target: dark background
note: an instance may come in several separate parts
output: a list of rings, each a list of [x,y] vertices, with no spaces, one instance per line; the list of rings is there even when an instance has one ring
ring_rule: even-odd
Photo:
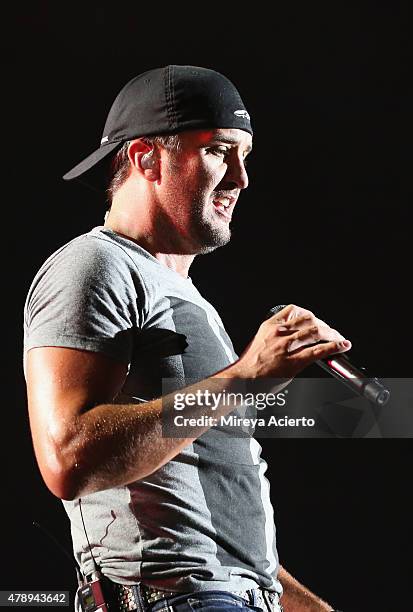
[[[3,134],[10,128],[9,146],[3,148],[3,217],[4,271],[10,273],[2,298],[13,310],[4,320],[7,344],[4,387],[6,417],[1,455],[3,469],[1,589],[75,589],[75,575],[70,562],[30,523],[38,521],[69,549],[68,523],[59,502],[45,489],[34,461],[28,427],[24,382],[21,369],[22,315],[24,299],[35,272],[47,256],[67,240],[102,223],[105,207],[101,197],[77,185],[63,183],[61,175],[98,146],[108,109],[119,89],[139,72],[170,63],[201,65],[223,72],[237,84],[255,125],[254,149],[249,166],[251,185],[238,204],[230,245],[196,261],[191,272],[193,280],[218,309],[239,352],[250,341],[269,306],[292,302],[310,308],[353,341],[352,359],[382,377],[409,377],[412,338],[410,304],[411,187],[410,183],[411,138],[408,129],[411,110],[412,47],[408,14],[400,3],[301,3],[275,3],[271,14],[261,5],[192,4],[185,9],[133,3],[67,5],[36,1],[3,22],[2,47],[6,80]],[[278,532],[281,562],[310,588],[345,611],[411,609],[411,444],[409,439],[361,440],[260,440],[267,458]]]

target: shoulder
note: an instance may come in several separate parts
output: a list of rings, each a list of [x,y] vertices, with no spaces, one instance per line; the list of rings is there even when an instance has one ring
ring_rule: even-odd
[[[98,227],[73,239],[54,252],[41,266],[34,280],[34,284],[51,281],[58,278],[60,282],[87,282],[94,279],[102,285],[107,281],[113,282],[134,283],[141,267],[139,258],[136,254],[132,255],[128,248],[114,240],[110,235],[103,231],[103,228]]]
[[[145,312],[146,297],[144,288],[140,282],[135,267],[126,253],[96,228],[87,234],[78,236],[51,255],[42,266],[33,281],[26,300],[24,316],[26,343],[29,348],[35,346],[59,346],[108,352],[106,345],[109,340],[117,338],[121,332],[139,327]],[[130,348],[129,343],[125,350],[116,354],[123,362],[129,356]],[[111,356],[117,348],[117,341],[113,340],[114,346]]]
[[[130,257],[109,235],[105,233],[98,227],[85,234],[83,234],[75,238],[55,252],[48,261],[51,263],[59,261],[64,261],[76,263],[79,268],[94,265],[98,267],[102,265],[112,267],[130,263]]]
[[[96,227],[89,232],[76,237],[55,251],[42,265],[35,276],[28,291],[25,307],[26,312],[32,315],[43,308],[61,304],[77,304],[81,309],[91,304],[112,305],[115,310],[132,309],[134,318],[138,309],[142,317],[148,310],[149,297],[152,287],[150,280],[153,275],[154,258],[133,242],[101,227]]]

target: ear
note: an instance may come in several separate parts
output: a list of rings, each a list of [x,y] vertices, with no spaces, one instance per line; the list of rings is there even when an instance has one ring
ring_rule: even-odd
[[[142,138],[131,141],[128,150],[128,156],[132,167],[146,179],[151,182],[154,182],[158,180],[160,176],[160,162],[155,150],[151,144],[146,142]]]

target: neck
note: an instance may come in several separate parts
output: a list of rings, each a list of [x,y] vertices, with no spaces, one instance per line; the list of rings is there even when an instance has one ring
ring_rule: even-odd
[[[165,250],[157,248],[152,239],[147,239],[144,232],[140,232],[135,229],[133,232],[124,228],[122,223],[117,223],[111,216],[110,212],[104,223],[104,227],[108,228],[117,234],[137,244],[143,248],[159,261],[163,265],[173,270],[185,278],[188,278],[189,269],[196,255],[177,254],[165,252]]]
[[[189,273],[189,269],[196,255],[185,255],[162,253],[151,253],[160,263],[173,270],[185,278],[188,278]]]
[[[128,181],[115,193],[110,210],[106,217],[104,226],[141,246],[163,265],[173,270],[187,279],[190,267],[196,255],[180,250],[181,246],[171,239],[171,232],[164,228],[160,222],[160,214],[153,213],[151,204],[154,200],[150,184],[146,182],[134,183]]]

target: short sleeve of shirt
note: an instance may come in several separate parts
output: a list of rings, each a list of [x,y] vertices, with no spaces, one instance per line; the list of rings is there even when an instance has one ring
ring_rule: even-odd
[[[141,323],[144,290],[133,263],[123,249],[103,236],[87,234],[73,240],[50,257],[40,269],[33,282],[28,295],[25,308],[25,354],[30,348],[42,346],[57,346],[101,352],[121,362],[130,363],[134,338]]]

